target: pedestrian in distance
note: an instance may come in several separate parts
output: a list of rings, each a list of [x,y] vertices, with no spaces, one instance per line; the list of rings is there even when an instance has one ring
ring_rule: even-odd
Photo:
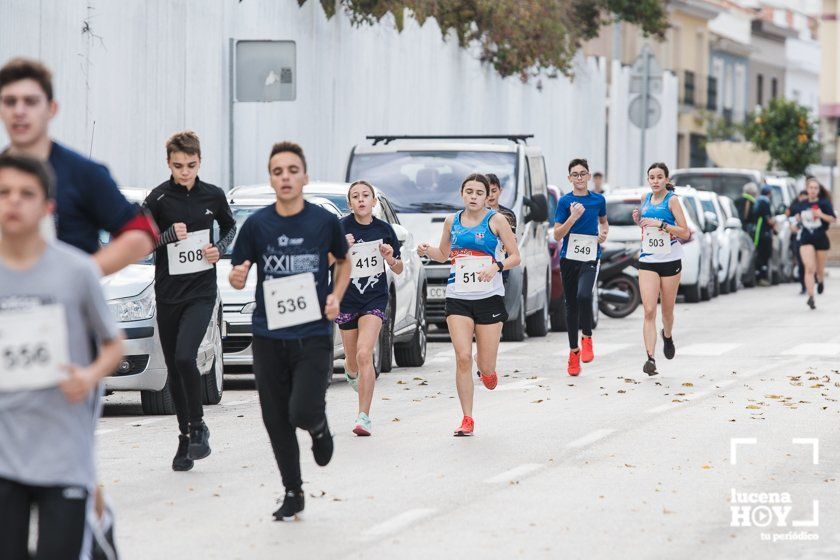
[[[378,201],[372,185],[365,181],[355,181],[349,188],[347,197],[351,213],[340,220],[350,249],[351,277],[350,284],[341,302],[340,311],[335,320],[339,327],[345,352],[345,379],[358,394],[359,408],[353,431],[357,436],[370,436],[372,429],[370,414],[376,376],[373,358],[374,349],[383,325],[388,319],[386,314],[389,296],[385,265],[396,274],[401,274],[404,267],[400,257],[400,245],[392,226],[388,223],[373,216],[373,210]],[[390,352],[391,348],[381,348],[380,352]]]
[[[507,220],[499,213],[486,207],[490,184],[484,175],[474,173],[464,179],[460,191],[465,208],[445,219],[440,241],[436,247],[422,242],[417,249],[419,256],[427,256],[438,262],[451,261],[451,271],[447,281],[445,307],[446,320],[456,357],[456,386],[463,414],[461,425],[454,432],[454,436],[471,436],[474,431],[473,407],[474,385],[472,378],[472,340],[476,339],[478,375],[486,388],[492,391],[497,384],[496,362],[502,327],[507,318],[504,302],[504,289],[501,272],[520,265],[520,255],[515,236]]]
[[[206,458],[211,452],[209,441],[210,431],[203,419],[202,380],[196,361],[200,344],[212,320],[218,293],[215,265],[235,237],[236,224],[223,190],[198,178],[201,162],[201,149],[199,137],[193,131],[182,131],[172,135],[166,142],[166,161],[171,173],[170,177],[150,192],[144,203],[162,233],[155,252],[155,291],[159,337],[168,373],[167,383],[174,403],[179,430],[178,445],[172,464],[173,471],[187,471],[193,469],[194,461]],[[214,223],[218,225],[219,239],[213,239]]]
[[[327,210],[304,200],[303,189],[308,180],[306,159],[301,146],[290,142],[279,142],[271,148],[268,167],[271,185],[276,194],[275,203],[255,212],[244,222],[234,246],[229,284],[236,289],[243,289],[252,263],[257,265],[256,305],[252,321],[254,371],[263,419],[281,475],[285,491],[282,506],[273,513],[277,521],[295,518],[304,508],[297,427],[310,433],[314,460],[320,466],[326,466],[332,458],[334,446],[325,411],[325,396],[333,369],[333,325],[350,278],[347,240],[338,218]],[[330,262],[335,262],[330,290]]]
[[[5,357],[0,383],[0,456],[0,558],[13,560],[29,558],[30,517],[33,506],[38,510],[36,558],[79,560],[84,542],[88,501],[95,488],[94,432],[101,408],[101,379],[114,372],[122,357],[122,336],[99,288],[100,269],[85,253],[63,242],[45,239],[40,224],[55,210],[55,185],[51,170],[40,160],[26,155],[0,155],[0,352]]]
[[[593,293],[596,288],[599,264],[602,250],[600,245],[605,242],[609,231],[609,225],[606,213],[606,200],[604,196],[588,190],[589,168],[586,159],[576,158],[569,163],[568,168],[572,191],[562,196],[558,202],[555,214],[554,238],[561,243],[560,256],[560,270],[564,289],[565,311],[570,351],[567,366],[567,373],[573,377],[581,373],[580,362],[589,363],[595,359],[592,335],[593,317]],[[578,337],[581,332],[580,346]]]
[[[800,230],[799,252],[804,266],[804,272],[803,276],[806,290],[808,297],[807,304],[812,310],[816,308],[814,299],[816,283],[816,294],[822,294],[824,290],[825,267],[830,243],[827,232],[830,225],[836,222],[836,213],[832,205],[829,193],[815,178],[810,178],[806,183],[806,199],[794,204],[791,210],[791,214],[796,217]]]
[[[674,192],[674,187],[669,181],[669,171],[666,164],[659,162],[648,167],[647,176],[651,192],[646,195],[640,208],[633,211],[633,221],[642,228],[642,246],[639,261],[639,282],[644,314],[643,337],[647,358],[642,370],[650,376],[658,374],[655,358],[657,305],[661,299],[663,351],[667,359],[674,359],[676,349],[673,339],[674,311],[681,276],[683,251],[681,240],[688,240],[691,234],[682,208]]]

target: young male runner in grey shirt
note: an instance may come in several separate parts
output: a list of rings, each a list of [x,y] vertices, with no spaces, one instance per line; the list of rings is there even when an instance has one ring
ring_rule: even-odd
[[[0,443],[0,524],[4,535],[0,542],[0,558],[27,558],[31,507],[37,504],[39,537],[36,557],[78,559],[84,536],[87,497],[95,483],[94,432],[100,409],[100,380],[114,371],[122,355],[121,336],[101,292],[98,269],[88,255],[59,241],[48,242],[41,236],[39,224],[54,208],[51,172],[44,163],[26,156],[1,155],[0,160]],[[33,329],[32,317],[49,312],[52,319],[45,322],[40,331]],[[66,352],[66,364],[51,358]],[[66,345],[54,343],[66,338]]]

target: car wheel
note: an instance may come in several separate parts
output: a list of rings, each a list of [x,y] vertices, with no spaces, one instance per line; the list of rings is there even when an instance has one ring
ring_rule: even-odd
[[[701,297],[701,290],[698,284],[684,286],[683,291],[686,303],[696,303],[700,301]]]
[[[733,294],[737,292],[739,288],[739,284],[738,273],[736,272],[729,281],[729,289],[730,293],[734,293]]]
[[[421,296],[419,300],[417,313],[418,323],[413,336],[409,342],[394,345],[394,354],[397,365],[401,367],[419,367],[424,365],[425,361],[427,346],[427,332],[428,328],[425,315],[425,296]],[[422,292],[425,293],[425,286]]]
[[[724,282],[719,285],[721,295],[722,294],[729,294],[731,290],[731,287],[730,278],[728,274],[725,278]]]
[[[550,287],[547,285],[546,294],[546,299],[541,309],[531,316],[526,318],[526,331],[529,337],[543,337],[547,335],[550,320],[549,315],[549,307],[548,294],[550,294]]]
[[[393,330],[395,318],[395,302],[391,299],[388,303],[386,310],[386,320],[382,327],[380,334],[380,366],[379,371],[387,373],[391,371],[393,367]]]
[[[523,292],[520,296],[519,310],[516,317],[509,321],[503,324],[502,335],[503,340],[517,342],[523,341],[525,337],[525,326],[526,318],[524,286],[523,287]]]
[[[145,415],[170,415],[175,414],[175,406],[170,387],[168,378],[161,391],[141,390],[141,406],[142,410]]]

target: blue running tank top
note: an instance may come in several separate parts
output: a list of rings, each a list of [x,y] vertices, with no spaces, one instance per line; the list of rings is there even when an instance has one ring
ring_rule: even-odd
[[[649,218],[663,221],[667,224],[672,225],[676,225],[676,220],[674,215],[669,206],[670,200],[675,194],[669,190],[663,200],[657,204],[652,202],[652,193],[647,194],[641,206],[640,218]],[[671,234],[670,239],[671,249],[670,253],[664,254],[656,254],[641,252],[639,262],[657,263],[658,262],[670,262],[682,259],[683,255],[683,250],[682,245],[676,237]]]
[[[489,256],[494,260],[504,260],[504,247],[500,240],[491,230],[489,221],[496,212],[489,209],[480,223],[472,227],[464,226],[461,222],[462,211],[457,212],[453,221],[450,232],[451,247],[449,257],[452,264],[447,282],[446,297],[465,300],[478,300],[497,295],[504,296],[503,274],[499,273],[494,276],[489,289],[481,292],[459,292],[455,285],[455,260],[460,257],[471,256]]]

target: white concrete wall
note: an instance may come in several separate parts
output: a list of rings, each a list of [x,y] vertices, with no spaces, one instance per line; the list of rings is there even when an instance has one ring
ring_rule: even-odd
[[[205,1],[201,0],[152,0],[144,1],[70,0],[60,1],[0,0],[0,62],[18,54],[41,58],[53,69],[61,110],[51,129],[54,137],[82,151],[109,165],[121,185],[152,186],[166,177],[164,141],[171,132],[190,127],[202,137],[204,179],[229,188],[228,136],[229,38],[294,40],[297,47],[297,101],[267,104],[245,103],[235,105],[235,184],[266,181],[266,159],[272,142],[288,138],[300,142],[307,152],[312,179],[342,179],[351,147],[371,133],[533,133],[546,155],[550,182],[562,181],[566,163],[573,156],[587,156],[595,168],[603,168],[605,157],[605,123],[606,77],[594,60],[579,60],[576,80],[542,79],[543,91],[514,77],[501,79],[490,66],[479,64],[474,55],[458,48],[454,38],[445,43],[434,20],[420,27],[410,19],[401,35],[391,25],[354,28],[342,13],[328,22],[317,0],[299,8],[296,0]],[[0,130],[0,145],[7,142]]]
[[[786,59],[787,63],[785,81],[785,98],[796,100],[810,109],[814,118],[819,116],[819,93],[820,87],[819,76],[821,68],[821,49],[819,43],[814,41],[797,39],[787,39],[786,44]]]
[[[641,161],[641,130],[629,121],[627,109],[635,96],[629,93],[631,67],[621,67],[619,62],[613,61],[613,78],[610,91],[610,106],[608,160],[609,162],[607,179],[612,188],[642,185],[645,170],[653,162],[663,161],[672,169],[677,168],[678,83],[677,78],[670,72],[663,73],[663,92],[659,95],[655,96],[662,108],[662,115],[656,126],[649,128],[646,132],[644,165]]]

